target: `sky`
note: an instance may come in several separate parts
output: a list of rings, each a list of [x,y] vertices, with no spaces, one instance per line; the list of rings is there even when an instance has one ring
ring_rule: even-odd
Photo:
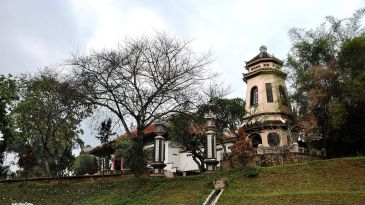
[[[112,48],[126,38],[154,35],[158,32],[163,32],[180,39],[192,39],[191,47],[196,51],[203,51],[212,50],[215,61],[208,67],[221,75],[216,82],[230,87],[232,91],[229,97],[239,97],[244,98],[246,88],[242,78],[245,62],[258,54],[260,45],[266,45],[269,53],[284,61],[290,49],[290,40],[288,36],[288,30],[293,27],[306,28],[314,28],[324,21],[326,16],[332,15],[338,18],[345,18],[351,16],[354,11],[365,6],[365,0],[353,0],[349,1],[337,0],[307,0],[303,1],[283,0],[264,0],[258,1],[250,0],[145,0],[23,0],[0,0],[0,74],[11,74],[16,75],[22,73],[32,74],[46,66],[56,65],[71,57],[73,53],[87,54],[91,49],[98,50]],[[94,146],[99,143],[93,136],[93,130],[95,126],[95,120],[89,119],[82,124],[85,131],[83,138],[87,144]]]

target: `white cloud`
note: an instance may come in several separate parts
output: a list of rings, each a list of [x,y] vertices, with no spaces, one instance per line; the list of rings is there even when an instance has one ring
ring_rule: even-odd
[[[290,42],[287,33],[290,28],[295,26],[299,27],[312,28],[323,22],[326,15],[332,15],[343,18],[348,16],[362,4],[360,0],[354,1],[350,6],[347,2],[339,1],[291,1],[287,0],[277,1],[263,0],[259,2],[255,1],[241,1],[237,0],[228,2],[216,1],[156,1],[152,2],[130,1],[115,1],[111,0],[103,1],[91,0],[93,1],[81,0],[74,3],[75,9],[84,25],[88,25],[92,34],[85,48],[101,49],[114,47],[127,36],[132,37],[154,34],[155,31],[165,31],[180,38],[193,38],[192,48],[197,51],[205,51],[210,49],[214,52],[214,56],[217,60],[211,65],[211,69],[222,74],[220,80],[233,89],[232,97],[244,97],[245,85],[242,81],[241,73],[245,71],[243,63],[257,54],[259,46],[266,44],[270,53],[274,53],[278,58],[284,59],[289,50]]]
[[[26,35],[24,33],[20,33],[16,35],[17,41],[16,41],[21,50],[30,56],[38,62],[46,64],[51,58],[52,60],[52,52],[49,51],[49,47],[40,39],[36,36]]]
[[[121,1],[117,6],[115,1],[107,0],[109,1],[76,1],[75,8],[76,12],[80,14],[80,20],[88,25],[92,24],[93,33],[86,46],[87,49],[94,49],[99,50],[105,48],[110,48],[114,47],[126,37],[134,37],[144,35],[150,35],[155,33],[155,31],[160,31],[167,30],[162,19],[157,13],[129,2]],[[92,19],[92,23],[88,21]]]
[[[281,59],[285,59],[290,47],[290,41],[288,35],[288,30],[293,27],[314,28],[324,21],[325,16],[332,15],[341,18],[349,17],[356,9],[359,9],[361,4],[365,7],[365,2],[359,1],[354,1],[350,4],[343,1],[317,1],[313,0],[305,1],[272,1],[268,0],[256,1],[237,1],[228,2],[216,1],[199,1],[189,2],[193,12],[186,12],[183,18],[187,21],[184,33],[195,38],[194,47],[198,49],[212,49],[215,53],[217,59],[212,67],[222,74],[221,79],[226,85],[230,85],[234,92],[230,95],[233,97],[244,97],[245,85],[242,81],[242,77],[241,73],[245,72],[244,65],[244,61],[248,61],[258,53],[258,48],[263,44],[267,45],[268,51]]]

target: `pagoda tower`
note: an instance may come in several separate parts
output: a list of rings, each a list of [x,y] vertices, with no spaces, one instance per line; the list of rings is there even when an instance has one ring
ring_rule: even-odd
[[[243,80],[247,85],[245,110],[247,112],[243,119],[242,127],[244,128],[254,148],[263,147],[280,147],[290,145],[297,142],[296,135],[295,133],[290,133],[290,127],[293,120],[293,115],[288,98],[285,82],[287,74],[281,70],[284,62],[266,52],[267,50],[266,46],[261,46],[259,54],[250,60],[246,62],[246,66],[247,72],[243,74]]]

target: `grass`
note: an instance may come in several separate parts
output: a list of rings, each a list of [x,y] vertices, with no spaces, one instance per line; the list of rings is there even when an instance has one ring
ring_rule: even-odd
[[[235,179],[235,177],[230,178],[229,185],[220,199],[218,204],[365,204],[365,157],[351,158],[329,160],[315,161],[306,163],[272,167],[259,169],[259,176],[253,179],[245,178]]]
[[[212,181],[221,178],[225,178],[228,184],[217,204],[365,204],[365,157],[358,157],[316,161],[305,163],[263,168],[250,168],[234,169],[227,171],[219,171],[212,175],[205,174],[196,176],[169,178],[139,178],[105,179],[101,181],[63,184],[51,184],[29,183],[25,187],[24,183],[7,184],[0,184],[0,204],[7,204],[25,202],[36,204],[202,204],[212,189]]]

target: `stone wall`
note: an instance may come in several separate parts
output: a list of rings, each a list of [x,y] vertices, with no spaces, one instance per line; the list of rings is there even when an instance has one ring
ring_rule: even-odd
[[[267,153],[269,154],[257,155],[256,155],[252,157],[252,161],[248,162],[247,166],[257,166],[266,167],[280,165],[289,164],[300,163],[309,161],[313,160],[317,160],[324,159],[326,155],[322,156],[317,154],[318,155],[309,155],[306,153],[285,153],[287,154],[281,153]],[[241,167],[242,165],[237,162],[233,160],[232,161],[228,160],[226,161],[222,161],[220,165],[220,168],[224,170],[236,167]]]
[[[279,165],[287,164],[300,163],[312,160],[324,159],[320,156],[311,156],[306,154],[300,153],[288,153],[286,154],[273,154],[257,155],[254,160],[254,161],[257,166],[261,166],[263,167]]]

